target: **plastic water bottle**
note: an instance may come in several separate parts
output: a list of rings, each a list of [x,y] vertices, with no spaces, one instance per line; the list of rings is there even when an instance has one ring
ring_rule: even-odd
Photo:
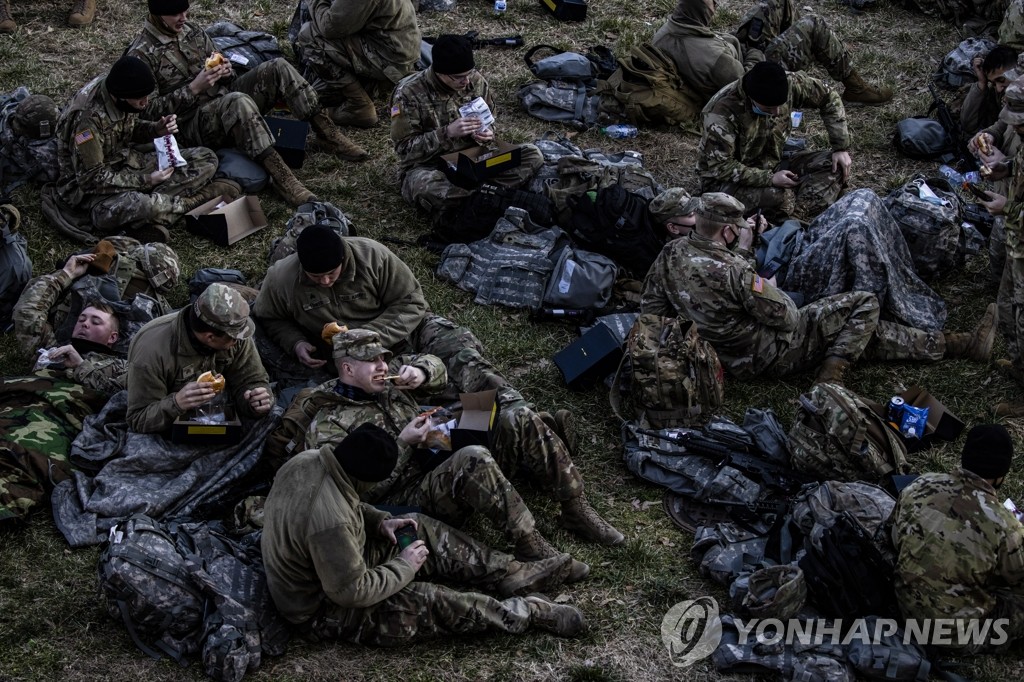
[[[613,139],[619,139],[632,138],[636,137],[638,133],[638,129],[634,126],[630,124],[614,124],[601,129],[602,133]]]
[[[947,179],[952,186],[957,187],[962,185],[965,180],[962,174],[950,166],[943,164],[938,169],[940,174]]]
[[[495,16],[502,16],[505,14],[507,7],[507,0],[495,0],[494,7],[494,12]]]

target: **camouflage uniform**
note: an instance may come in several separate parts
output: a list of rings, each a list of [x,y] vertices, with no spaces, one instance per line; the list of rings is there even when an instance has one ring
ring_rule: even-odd
[[[420,56],[421,34],[417,23],[415,6],[406,0],[311,0],[308,4],[311,19],[302,25],[297,41],[303,60],[316,76],[315,86],[325,101],[336,105],[343,96],[344,75],[354,76],[362,80],[385,82],[393,86],[415,69],[414,64]]]
[[[799,215],[810,219],[832,204],[843,189],[839,174],[832,172],[831,153],[850,149],[851,141],[844,108],[838,93],[824,82],[802,73],[788,73],[789,95],[777,116],[754,115],[740,79],[724,88],[715,95],[703,110],[703,134],[698,149],[697,171],[701,179],[702,192],[723,192],[733,196],[746,205],[762,208],[769,215]],[[817,109],[824,121],[831,145],[831,151],[797,153],[787,160],[782,160],[782,149],[791,127],[790,112],[809,108]],[[771,179],[775,171],[792,170],[804,180],[797,189],[785,189],[772,186]]]
[[[694,232],[688,238],[674,240],[661,253],[645,280],[641,311],[663,315],[687,317],[695,322],[702,337],[713,345],[723,365],[739,378],[763,375],[781,376],[817,366],[826,356],[837,356],[853,362],[863,355],[880,359],[938,360],[944,356],[945,342],[942,332],[928,332],[880,320],[878,298],[867,292],[850,292],[829,296],[798,309],[792,299],[757,274],[748,255],[736,254],[723,245]]]
[[[999,44],[1007,45],[1019,51],[1024,51],[1024,0],[1012,0],[1003,17],[998,30],[998,40]]]
[[[992,230],[989,236],[988,247],[990,267],[989,274],[989,283],[998,287],[1002,279],[1003,270],[1006,259],[1006,234],[1005,230],[1006,218],[1004,214],[994,218]],[[1014,128],[1001,120],[979,132],[990,134],[994,141],[994,146],[1000,150],[1007,158],[1012,158],[1017,154],[1021,141]],[[995,193],[1008,197],[1012,176],[992,182],[992,188]],[[1012,320],[1011,311],[1007,309],[999,309],[1000,324]]]
[[[27,182],[43,183],[56,181],[58,176],[58,147],[56,135],[58,110],[52,99],[39,95],[30,95],[25,87],[21,86],[8,96],[0,96],[0,195],[7,195],[17,187]]]
[[[101,76],[92,81],[76,94],[61,115],[58,124],[60,178],[57,184],[55,198],[62,213],[81,214],[101,233],[110,233],[152,224],[170,226],[188,210],[183,198],[199,192],[212,178],[218,167],[217,154],[206,148],[185,148],[180,150],[187,166],[176,168],[169,179],[154,188],[149,183],[149,174],[157,169],[156,152],[139,152],[132,145],[151,143],[160,124],[156,121],[146,121],[120,110],[106,89],[105,77]],[[151,102],[145,114],[158,118],[161,113]]]
[[[1006,342],[1008,356],[1016,370],[1024,372],[1024,356],[1021,345],[1024,334],[1024,145],[1020,145],[1013,159],[1014,173],[1006,196],[1007,201],[1004,207],[1006,259],[1003,269],[997,301],[999,309],[999,329]],[[1001,120],[1011,126],[1024,124],[1024,81],[1018,79],[1007,88],[1004,98],[1005,105],[1000,115]]]
[[[493,587],[506,575],[512,557],[490,549],[458,531],[425,516],[416,516],[418,537],[426,542],[430,552],[426,562],[418,571],[400,557],[398,547],[379,535],[380,524],[391,516],[359,501],[353,482],[338,463],[331,445],[298,454],[278,471],[265,506],[262,551],[269,590],[281,614],[291,622],[304,627],[315,636],[381,646],[393,646],[452,633],[467,634],[495,630],[520,634],[530,625],[529,609],[524,599],[515,597],[501,601],[479,593],[464,593],[414,579],[438,579]]]
[[[713,0],[680,0],[674,12],[654,36],[652,44],[668,53],[675,62],[684,81],[706,102],[723,87],[741,78],[750,66],[765,59],[778,62],[790,71],[806,70],[818,63],[837,81],[846,81],[852,70],[852,59],[842,42],[820,16],[810,15],[801,18],[790,0],[771,0],[752,10],[737,33],[747,39],[751,21],[758,18],[765,23],[761,39],[744,43],[734,35],[718,33],[710,28],[714,13]]]
[[[205,59],[216,50],[212,39],[198,26],[187,22],[181,34],[171,34],[159,27],[155,18],[150,15],[142,31],[129,48],[128,55],[140,58],[149,65],[156,80],[159,96],[153,99],[158,111],[178,114],[179,140],[187,144],[203,144],[213,148],[234,147],[255,160],[274,145],[274,136],[261,114],[268,113],[279,100],[285,102],[295,117],[306,121],[320,111],[320,104],[313,89],[286,60],[280,58],[264,62],[244,75],[231,79],[228,85],[222,78],[213,87],[197,96],[191,93],[188,86],[204,66]]]
[[[989,483],[971,471],[960,469],[950,474],[931,473],[922,475],[902,491],[893,518],[892,539],[898,554],[895,570],[895,584],[897,597],[903,617],[921,619],[946,618],[968,619],[1010,618],[1008,633],[1011,639],[1024,637],[1024,529],[1012,514],[1002,506],[996,492]]]
[[[472,135],[453,139],[447,135],[446,126],[460,118],[459,107],[481,96],[496,115],[496,109],[486,80],[477,70],[471,73],[469,86],[465,91],[457,92],[443,84],[431,68],[404,78],[396,87],[391,100],[391,138],[397,154],[402,175],[402,196],[409,203],[433,214],[465,199],[471,191],[453,185],[437,166],[442,155],[478,146]],[[521,165],[492,178],[488,181],[516,188],[525,184],[543,164],[543,155],[535,145],[523,145]]]

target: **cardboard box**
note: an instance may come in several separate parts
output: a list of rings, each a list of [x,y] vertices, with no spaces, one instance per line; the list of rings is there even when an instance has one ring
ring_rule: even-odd
[[[225,414],[228,419],[224,424],[207,424],[190,420],[176,419],[171,428],[171,441],[176,444],[197,445],[214,445],[223,446],[234,445],[240,442],[242,437],[242,426],[230,407],[225,410]]]
[[[483,181],[500,174],[521,164],[522,146],[503,142],[496,142],[497,151],[479,146],[470,148],[457,152],[442,155],[440,163],[442,170],[453,184],[466,189],[473,189],[480,185]]]
[[[912,386],[899,395],[905,400],[906,404],[918,407],[928,407],[929,411],[925,432],[921,438],[905,438],[900,434],[901,439],[910,454],[930,447],[938,441],[950,442],[957,439],[965,427],[964,423],[938,400],[926,390],[919,386]],[[888,422],[887,417],[887,405],[880,405],[872,402],[871,407]]]
[[[455,428],[451,430],[451,443],[453,452],[470,445],[491,446],[491,438],[494,425],[497,415],[496,390],[492,389],[487,391],[459,394],[462,405],[462,412]]]
[[[210,239],[222,247],[226,247],[249,235],[264,229],[269,223],[256,196],[243,196],[220,208],[216,207],[224,201],[224,197],[218,197],[207,202],[186,214],[186,227],[190,232]]]
[[[307,137],[309,133],[309,122],[272,115],[263,117],[275,139],[274,147],[290,168],[302,168],[304,161]]]
[[[586,17],[588,4],[586,0],[540,0],[541,5],[543,6],[558,19],[564,21],[583,21]]]
[[[554,356],[554,361],[569,388],[575,390],[583,389],[599,381],[617,369],[623,354],[623,345],[610,329],[603,324],[597,324],[572,343]]]

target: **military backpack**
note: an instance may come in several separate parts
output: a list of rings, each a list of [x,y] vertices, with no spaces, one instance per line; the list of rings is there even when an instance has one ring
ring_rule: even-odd
[[[18,231],[20,220],[20,214],[14,206],[4,203],[0,208],[0,330],[5,330],[11,325],[13,310],[32,274],[32,264],[27,249],[27,240]]]
[[[547,45],[536,45],[523,57],[532,74],[539,79],[526,84],[518,91],[517,96],[523,108],[529,115],[546,121],[566,123],[577,129],[585,130],[595,124],[598,118],[600,98],[594,91],[596,64],[583,55],[572,52],[564,52]],[[549,50],[556,54],[535,61],[534,57],[539,50]]]
[[[918,175],[901,187],[890,193],[885,200],[886,207],[899,226],[910,251],[916,272],[923,279],[927,280],[945,274],[962,266],[966,259],[967,241],[962,228],[962,201],[946,179],[941,177],[926,177]]]
[[[623,116],[636,125],[677,125],[695,121],[701,112],[702,106],[699,99],[689,90],[680,77],[674,60],[661,49],[646,43],[632,48],[628,56],[620,60],[618,69],[605,80],[598,81],[596,92],[600,97],[601,111],[612,116]]]
[[[933,78],[938,86],[947,89],[958,89],[967,84],[974,85],[977,81],[977,76],[972,65],[973,58],[980,56],[984,57],[997,44],[987,38],[979,37],[968,37],[946,55],[940,63]]]
[[[332,228],[342,237],[357,236],[356,228],[346,214],[330,202],[310,201],[299,206],[286,224],[285,232],[281,236],[274,238],[271,244],[268,256],[268,266],[296,252],[296,241],[302,230],[311,225],[325,225]]]
[[[571,213],[566,229],[575,242],[584,248],[607,256],[625,268],[633,278],[642,280],[661,251],[663,242],[657,233],[648,211],[649,201],[639,195],[629,192],[620,183],[597,189],[592,198],[590,193],[569,197],[568,201]]]
[[[877,481],[890,473],[909,473],[905,447],[897,435],[863,400],[850,390],[836,384],[818,383],[807,393],[800,396],[796,417],[789,433],[792,468],[823,480],[856,480]]]
[[[218,51],[222,52],[230,61],[234,70],[239,74],[255,69],[259,64],[284,57],[277,40],[273,35],[263,32],[246,30],[230,22],[222,21],[213,24],[205,29]]]

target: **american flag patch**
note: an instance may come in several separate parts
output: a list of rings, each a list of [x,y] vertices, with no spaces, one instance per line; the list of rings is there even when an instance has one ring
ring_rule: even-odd
[[[74,140],[77,145],[85,144],[84,143],[94,139],[92,132],[88,129],[82,131],[75,135]]]
[[[390,112],[390,116],[393,118],[401,114],[400,109],[400,108],[398,104],[396,104],[391,107]]]
[[[763,287],[764,283],[762,278],[758,275],[754,275],[752,283],[752,291],[759,293],[763,292]]]

